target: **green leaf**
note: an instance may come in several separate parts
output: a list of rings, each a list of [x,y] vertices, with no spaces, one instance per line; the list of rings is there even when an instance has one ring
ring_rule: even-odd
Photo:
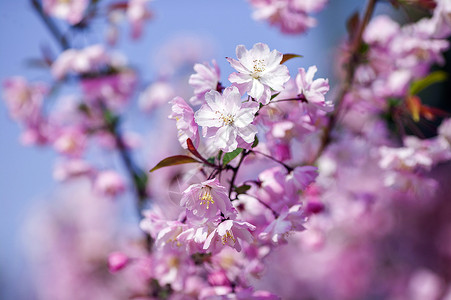
[[[252,148],[254,148],[258,145],[259,141],[258,137],[257,136],[256,134],[254,141],[252,145]]]
[[[297,57],[301,58],[303,57],[302,55],[294,54],[283,54],[283,57],[280,63],[281,64],[282,64],[289,60],[295,58],[299,58]]]
[[[238,194],[244,194],[252,187],[249,185],[243,185],[235,188],[235,192]]]
[[[271,96],[270,100],[272,100],[280,94],[280,93],[281,92],[277,93]]]
[[[189,156],[183,155],[177,155],[175,156],[168,157],[159,162],[156,166],[151,169],[150,172],[152,172],[156,170],[164,167],[182,164],[191,163],[199,163],[201,162]]]
[[[442,82],[446,80],[448,77],[447,73],[443,71],[436,71],[431,73],[427,76],[426,77],[416,81],[412,83],[410,89],[410,93],[411,95],[415,95],[417,94],[424,89],[433,84],[438,82]]]
[[[243,151],[243,148],[238,148],[233,151],[225,154],[224,155],[223,159],[223,163],[224,167],[226,165],[236,157]]]

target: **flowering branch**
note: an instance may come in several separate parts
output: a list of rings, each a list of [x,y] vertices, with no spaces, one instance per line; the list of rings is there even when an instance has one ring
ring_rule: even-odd
[[[47,27],[61,47],[63,49],[61,50],[66,50],[70,48],[70,45],[68,41],[65,36],[61,32],[57,26],[48,15],[44,12],[41,4],[39,0],[31,0],[31,3],[35,10]]]
[[[107,107],[102,107],[104,119],[107,129],[113,136],[122,161],[133,183],[137,199],[137,209],[139,218],[141,218],[141,214],[142,210],[145,206],[148,195],[146,189],[147,177],[146,173],[135,164],[128,151],[118,127],[119,123],[119,117],[110,115],[112,113],[105,108]],[[31,2],[36,11],[61,47],[64,51],[72,47],[66,38],[61,32],[58,27],[44,11],[42,6],[39,0],[31,0]]]
[[[345,96],[351,88],[354,78],[355,72],[360,60],[360,49],[362,45],[364,31],[369,22],[374,11],[377,0],[368,0],[363,19],[359,24],[357,32],[354,36],[350,36],[350,54],[349,59],[346,65],[344,81],[336,100],[336,110],[330,115],[328,126],[324,129],[324,133],[320,147],[316,156],[312,161],[316,161],[321,155],[327,147],[331,140],[331,133],[335,126],[336,125],[338,116],[341,111],[343,100]]]

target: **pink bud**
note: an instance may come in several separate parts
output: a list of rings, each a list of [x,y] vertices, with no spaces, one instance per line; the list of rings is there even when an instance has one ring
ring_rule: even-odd
[[[129,257],[124,254],[120,252],[114,252],[110,254],[108,258],[108,265],[110,272],[114,272],[113,273],[118,271],[125,267],[128,263],[129,261]]]
[[[230,286],[230,282],[227,277],[224,271],[219,271],[211,273],[208,276],[208,281],[211,285],[216,286]]]

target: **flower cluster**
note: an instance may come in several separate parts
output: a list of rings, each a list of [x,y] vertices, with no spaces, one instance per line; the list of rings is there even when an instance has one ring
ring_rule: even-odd
[[[312,27],[316,26],[317,22],[318,21],[309,15],[320,11],[325,7],[327,0],[308,1],[298,0],[249,0],[250,3],[254,8],[253,18],[257,20],[267,20],[270,24],[280,28],[281,32],[291,34],[297,34],[302,33]]]

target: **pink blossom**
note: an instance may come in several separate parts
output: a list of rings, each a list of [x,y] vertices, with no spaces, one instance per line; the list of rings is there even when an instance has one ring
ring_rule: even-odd
[[[121,175],[116,172],[111,170],[106,170],[108,171],[103,171],[98,174],[95,180],[94,185],[94,189],[101,195],[112,197],[116,197],[126,191],[126,186],[125,181]]]
[[[186,247],[187,252],[191,254],[198,253],[203,253],[204,251],[202,247],[208,235],[213,229],[211,228],[213,223],[206,222],[204,226],[196,227],[196,226],[188,228],[177,236],[177,240]],[[190,217],[190,221],[194,220]]]
[[[199,139],[198,126],[194,119],[194,112],[190,106],[186,103],[184,99],[180,97],[176,97],[169,103],[172,104],[172,114],[168,117],[176,120],[176,125],[178,132],[178,138],[181,145],[184,149],[187,149],[187,139],[190,138],[193,142],[196,147],[199,145]]]
[[[216,229],[211,232],[207,238],[203,247],[204,249],[212,252],[216,252],[223,248],[226,244],[231,247],[236,249],[239,253],[241,251],[242,247],[240,240],[243,240],[249,243],[252,243],[253,238],[250,231],[254,231],[256,227],[248,222],[232,220],[226,220],[219,224]]]
[[[48,94],[48,89],[44,83],[33,83],[35,84],[28,83],[26,79],[22,77],[13,77],[5,80],[3,83],[3,97],[9,110],[10,114],[13,119],[27,123],[32,123],[40,118],[41,110],[44,98]]]
[[[110,109],[114,111],[117,111],[125,107],[131,97],[137,82],[137,78],[135,72],[129,69],[125,69],[115,74],[103,76],[98,76],[90,78],[85,78],[81,80],[81,86],[84,93],[84,96],[87,102],[94,103],[101,101]]]
[[[302,231],[306,229],[303,225],[306,221],[306,217],[303,210],[300,205],[295,205],[289,209],[285,206],[281,211],[279,216],[266,227],[262,233],[260,233],[259,238],[266,240],[271,240],[274,244],[285,243],[287,242],[287,238],[290,231]]]
[[[256,43],[250,51],[246,49],[244,45],[238,45],[236,49],[236,53],[238,60],[231,58],[226,58],[232,66],[239,73],[233,73],[229,76],[229,80],[236,85],[242,92],[247,91],[250,96],[261,103],[266,104],[270,101],[271,93],[271,89],[277,92],[282,91],[285,83],[290,79],[288,68],[280,64],[283,57],[282,53],[276,50],[270,51],[268,45],[261,43]]]
[[[100,71],[107,63],[111,61],[111,57],[107,53],[105,49],[102,45],[98,44],[81,49],[68,49],[61,53],[51,66],[51,70],[52,74],[56,79],[60,80],[62,79],[71,72],[81,74],[93,72],[94,73]]]
[[[139,97],[138,104],[141,110],[146,112],[150,112],[164,104],[170,101],[175,95],[174,89],[171,84],[165,81],[156,81],[148,86],[141,94]]]
[[[226,188],[222,186],[216,178],[202,182],[199,184],[195,184],[191,185],[183,192],[180,204],[181,206],[185,207],[198,217],[205,217],[209,219],[215,218],[219,212],[223,213],[225,217],[234,217],[235,211],[228,196]]]
[[[254,7],[256,9],[253,14],[253,18],[257,20],[267,20],[272,25],[280,27],[281,32],[291,34],[297,34],[305,32],[308,29],[316,25],[317,21],[308,14],[322,10],[327,2],[327,0],[310,1],[300,0],[250,0],[250,2]]]
[[[136,39],[140,37],[142,33],[142,29],[145,21],[151,18],[152,14],[150,10],[146,7],[149,0],[129,0],[127,9],[126,14],[129,21],[131,25],[132,31],[132,38]]]
[[[398,23],[397,23],[388,16],[384,15],[380,15],[375,17],[374,17],[368,25],[364,33],[363,37],[366,43],[370,43],[374,45],[384,46],[392,40],[395,35],[399,33],[400,27]]]
[[[204,127],[203,135],[213,139],[213,142],[216,147],[226,152],[230,152],[236,149],[239,145],[245,148],[249,148],[253,142],[258,129],[252,124],[255,114],[258,110],[258,105],[254,102],[249,102],[241,103],[241,95],[236,87],[230,87],[225,89],[223,95],[215,91],[211,91],[206,94],[206,102],[195,114],[195,120],[197,124]]]
[[[438,129],[438,134],[444,138],[451,144],[451,118],[450,118],[443,120],[441,124]]]
[[[81,159],[72,159],[70,160],[61,162],[56,165],[53,172],[53,176],[56,180],[63,181],[76,177],[86,175],[90,175],[94,173],[94,169],[90,164],[85,161]]]
[[[211,66],[207,63],[201,64],[195,64],[193,69],[197,72],[191,75],[189,79],[189,83],[194,89],[195,96],[191,97],[190,101],[193,105],[204,104],[205,102],[205,94],[211,90],[217,90],[219,82],[220,76],[220,70],[215,60],[211,61],[213,66]]]
[[[53,145],[56,151],[63,154],[73,157],[80,157],[83,153],[86,147],[87,141],[87,134],[84,129],[77,126],[71,126],[62,128],[55,140]]]
[[[125,267],[129,262],[130,260],[128,256],[121,252],[112,252],[108,257],[108,267],[110,271],[114,273],[115,272],[119,271]]]
[[[179,241],[178,237],[183,231],[187,229],[187,225],[176,221],[169,221],[168,223],[167,221],[165,228],[164,228],[160,231],[159,232],[155,241],[155,245],[160,248],[162,248],[166,246],[166,245],[170,247],[180,247],[181,245],[180,241]]]
[[[312,79],[317,71],[316,66],[311,66],[306,73],[305,68],[299,68],[299,72],[296,78],[296,84],[298,89],[298,93],[306,99],[307,103],[311,104],[322,110],[329,112],[333,110],[333,104],[325,99],[325,95],[329,90],[328,79],[319,78],[314,80]]]
[[[57,18],[65,20],[72,25],[79,23],[83,19],[84,12],[90,2],[87,0],[68,0],[64,1],[58,0],[43,0],[43,7],[45,12],[50,15]]]
[[[289,182],[294,185],[295,188],[299,190],[304,190],[312,183],[313,183],[318,175],[318,168],[313,166],[299,166],[301,167],[296,167],[293,171],[288,174],[287,177],[286,181]]]

